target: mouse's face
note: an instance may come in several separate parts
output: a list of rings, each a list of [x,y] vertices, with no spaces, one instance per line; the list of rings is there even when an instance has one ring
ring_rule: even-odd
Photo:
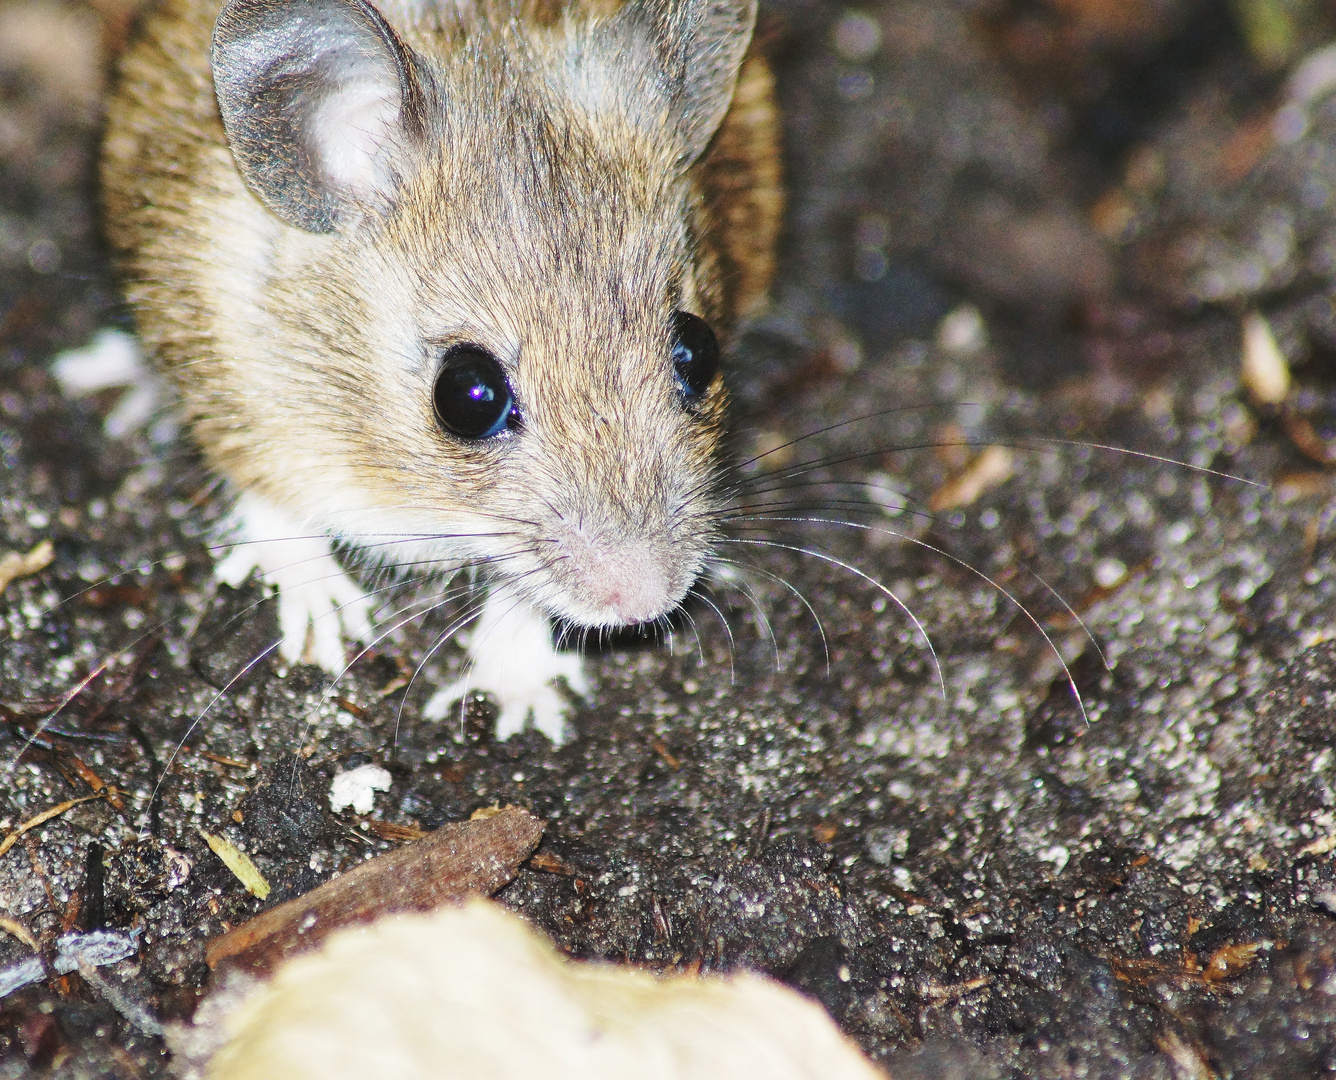
[[[725,394],[718,378],[718,345],[708,321],[716,283],[694,235],[702,215],[689,170],[722,116],[750,27],[752,4],[665,3],[656,23],[639,4],[612,21],[567,27],[540,41],[481,24],[467,43],[418,41],[413,51],[361,0],[314,0],[327,17],[310,41],[274,15],[274,6],[237,0],[237,26],[220,19],[213,64],[229,140],[247,182],[285,221],[331,239],[289,284],[292,341],[305,337],[313,361],[303,365],[304,395],[315,380],[332,437],[324,439],[347,485],[325,517],[341,534],[392,564],[422,570],[479,563],[538,607],[583,626],[616,626],[659,618],[675,607],[701,571],[712,535],[716,457]],[[294,56],[310,60],[304,89],[294,89]],[[282,54],[258,64],[267,47]]]
[[[611,626],[657,618],[675,607],[701,569],[711,534],[716,453],[724,394],[718,372],[718,345],[707,320],[690,232],[692,188],[666,149],[628,129],[617,140],[580,117],[544,112],[542,101],[479,103],[451,115],[464,129],[491,116],[486,140],[444,139],[454,152],[432,158],[405,189],[386,227],[353,255],[348,271],[359,281],[397,280],[393,304],[369,305],[376,325],[367,348],[389,356],[395,377],[362,388],[394,422],[364,432],[363,473],[379,507],[410,506],[414,531],[441,533],[440,542],[415,545],[417,559],[433,551],[447,563],[466,551],[548,611],[586,626]],[[497,114],[526,120],[496,123]]]

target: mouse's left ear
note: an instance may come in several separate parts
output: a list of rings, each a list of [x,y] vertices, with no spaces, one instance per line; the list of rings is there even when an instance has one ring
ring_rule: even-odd
[[[630,22],[648,42],[656,56],[659,80],[669,96],[673,117],[684,147],[684,157],[690,161],[699,157],[722,121],[732,101],[738,73],[752,37],[757,11],[757,0],[629,0],[618,16]]]
[[[283,221],[311,232],[332,232],[366,209],[382,209],[390,203],[406,151],[422,137],[422,93],[411,54],[376,9],[364,0],[229,0],[215,24],[211,56],[216,97],[232,154],[248,187]]]

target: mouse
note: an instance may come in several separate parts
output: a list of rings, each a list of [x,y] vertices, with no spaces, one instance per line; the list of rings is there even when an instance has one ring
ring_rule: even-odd
[[[277,595],[280,657],[344,672],[350,647],[384,631],[358,571],[437,580],[443,594],[461,573],[485,592],[466,612],[467,674],[431,695],[423,715],[441,720],[468,690],[494,695],[500,740],[533,726],[557,745],[571,737],[568,693],[588,690],[580,654],[557,647],[563,637],[666,621],[703,573],[716,537],[726,401],[720,358],[739,324],[765,304],[784,201],[772,75],[753,42],[756,0],[198,0],[161,0],[118,62],[100,163],[104,226],[142,345],[209,468],[223,481],[230,500],[217,579],[236,587],[255,576]]]

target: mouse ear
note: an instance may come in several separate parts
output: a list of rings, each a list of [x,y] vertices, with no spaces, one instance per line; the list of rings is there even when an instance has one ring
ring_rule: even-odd
[[[621,12],[648,41],[657,57],[659,72],[670,101],[682,139],[686,160],[695,160],[702,153],[730,106],[741,63],[751,40],[757,12],[757,0],[629,0]]]
[[[247,185],[279,218],[310,232],[331,232],[366,206],[383,208],[394,194],[396,157],[422,134],[421,92],[409,51],[378,12],[363,0],[231,0],[222,10],[214,30],[211,58],[216,96],[232,154]]]

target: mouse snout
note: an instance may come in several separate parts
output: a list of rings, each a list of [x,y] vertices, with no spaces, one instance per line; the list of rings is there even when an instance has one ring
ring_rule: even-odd
[[[669,612],[679,603],[694,576],[675,565],[665,543],[645,538],[602,537],[577,527],[555,535],[557,555],[552,567],[574,602],[572,614],[579,610],[578,621],[597,626],[628,625],[652,620]]]

